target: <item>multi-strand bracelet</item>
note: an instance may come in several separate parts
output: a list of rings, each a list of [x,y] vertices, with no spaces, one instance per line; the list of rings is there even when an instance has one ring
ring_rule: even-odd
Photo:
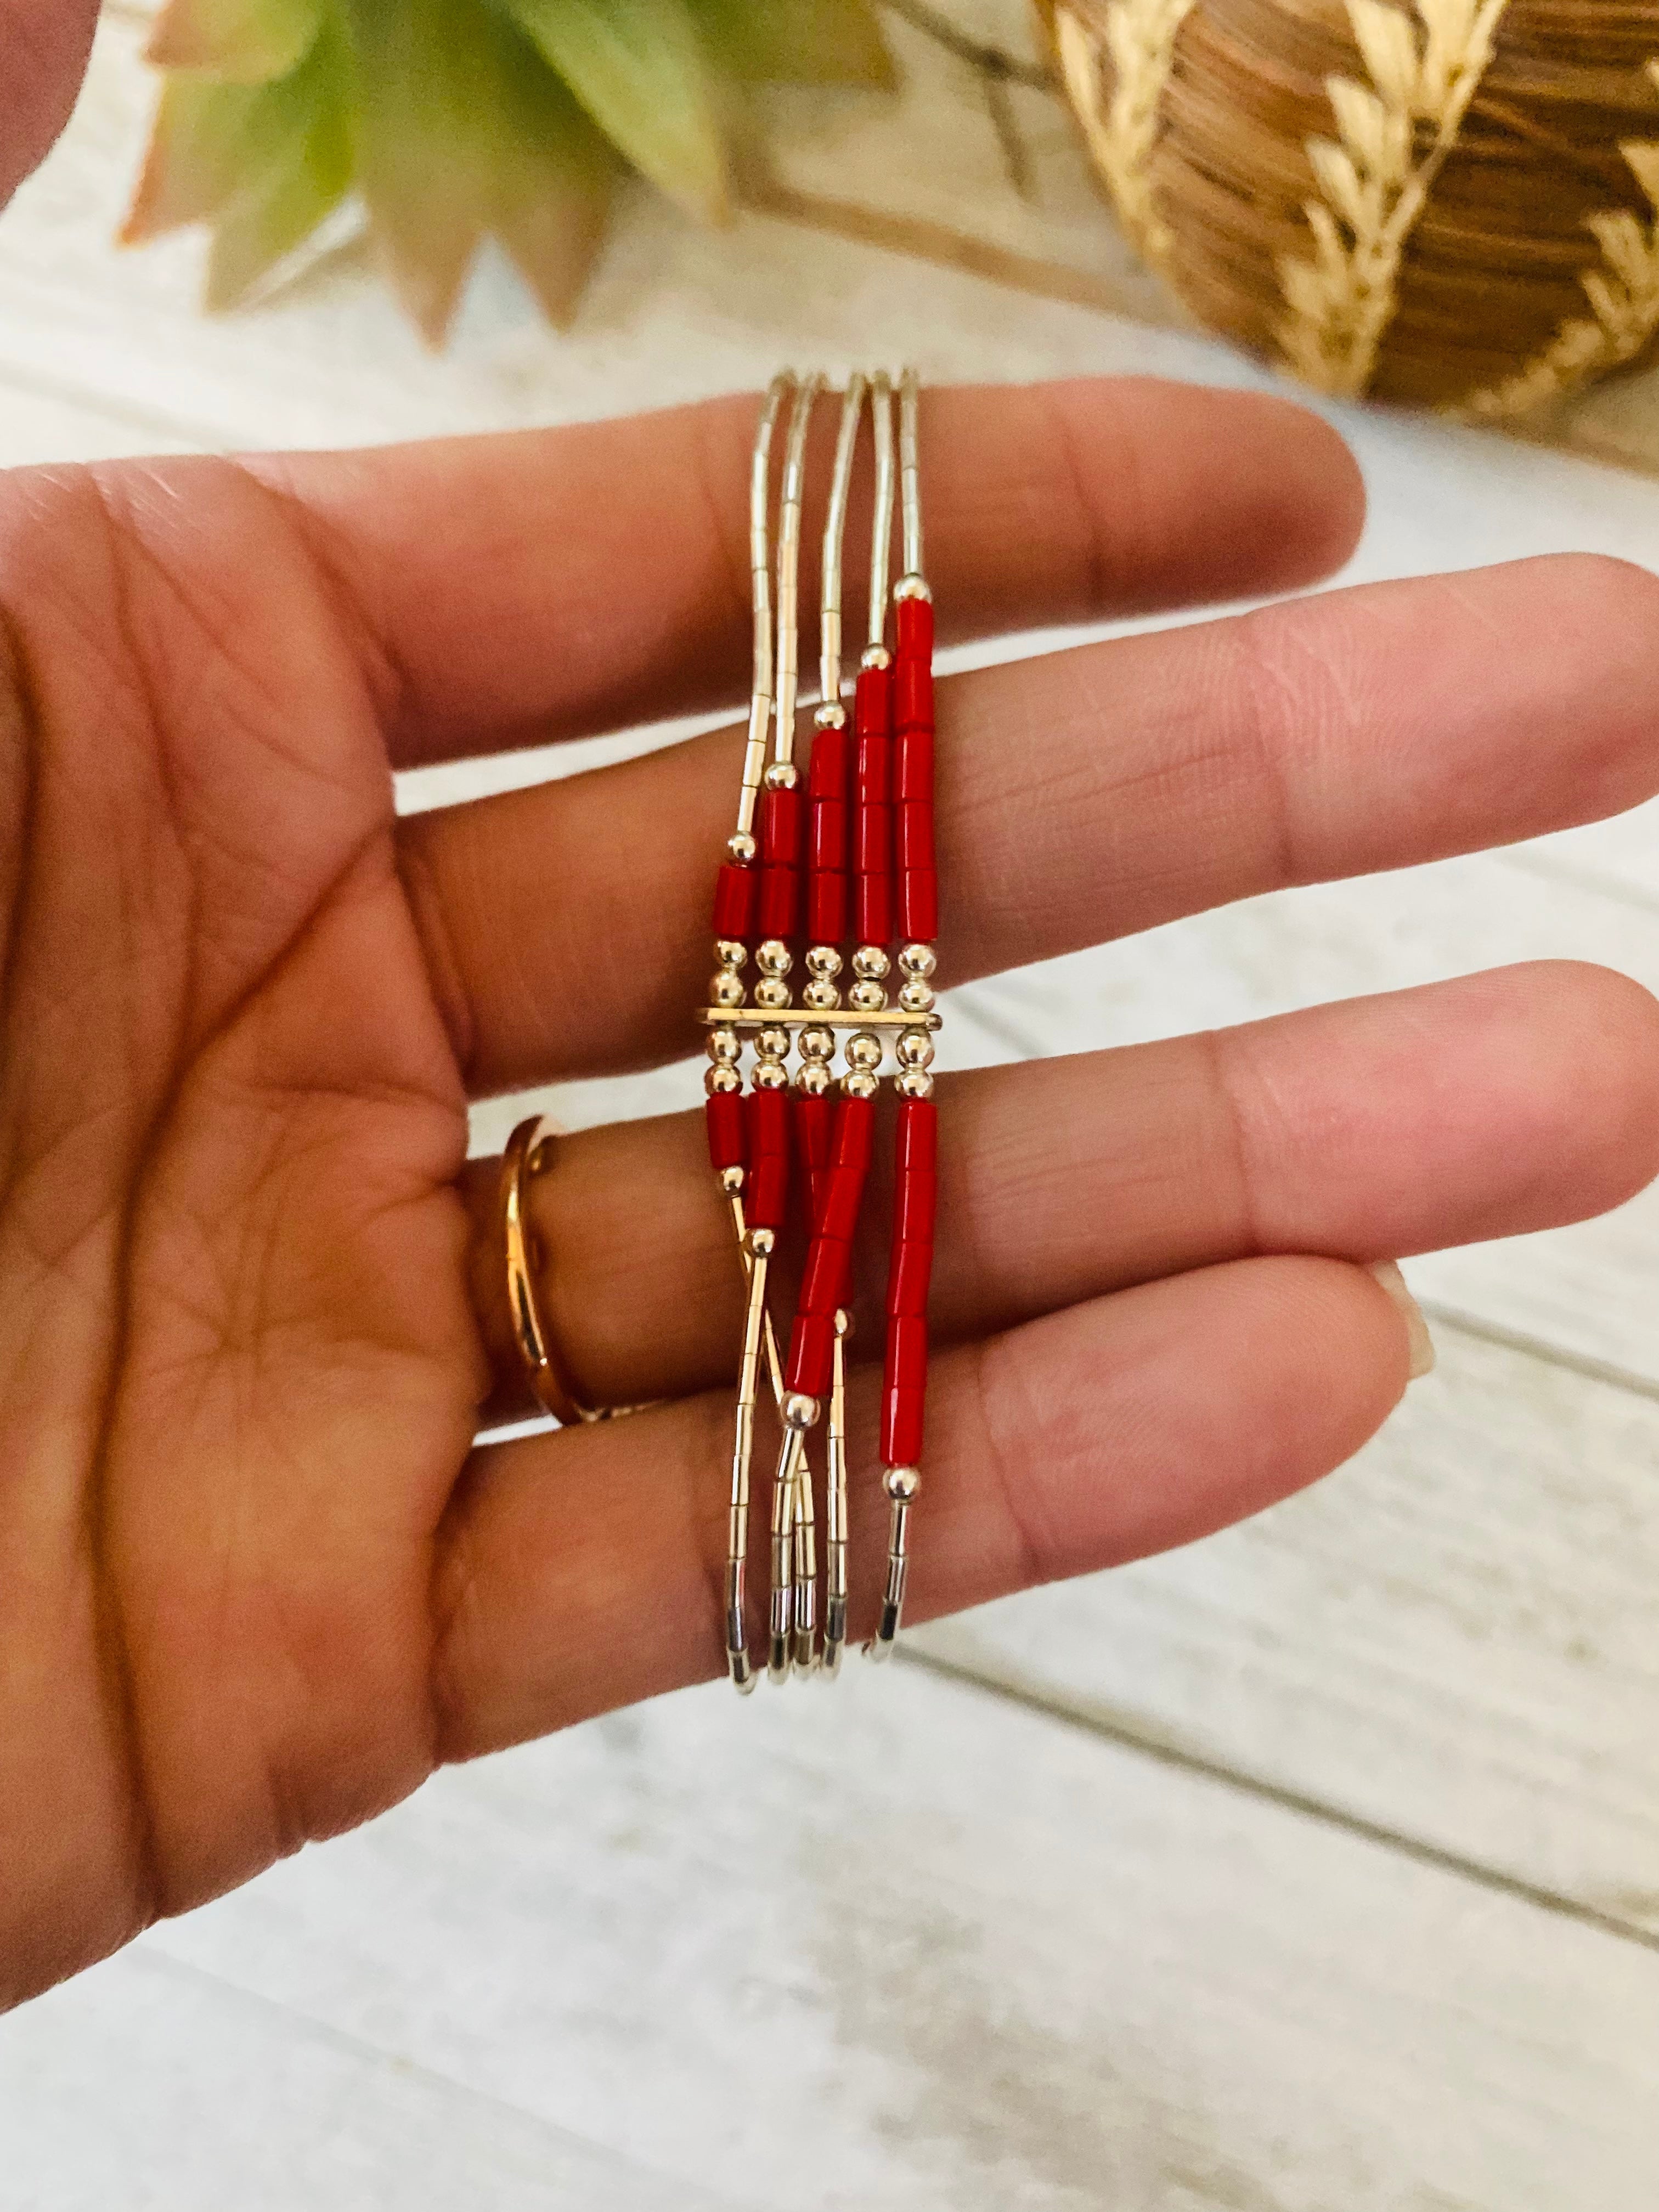
[[[716,964],[708,1008],[707,1116],[711,1158],[730,1208],[747,1285],[731,1477],[725,1632],[729,1674],[740,1691],[754,1686],[745,1612],[752,1470],[763,1368],[782,1426],[771,1496],[768,1674],[838,1669],[847,1637],[848,1523],[846,1392],[854,1238],[875,1139],[876,1096],[891,1041],[898,1095],[880,1440],[889,1530],[885,1583],[870,1654],[884,1657],[900,1629],[923,1436],[937,1161],[933,1075],[937,891],[933,823],[933,608],[923,572],[915,372],[899,384],[896,470],[891,386],[886,376],[852,376],[843,396],[821,561],[820,690],[805,781],[796,761],[799,565],[808,427],[823,380],[781,374],[767,392],[754,447],[750,513],[754,629],[753,690],[737,817],[714,903]],[[872,418],[875,462],[867,636],[848,717],[841,681],[842,546],[859,432],[866,402]],[[806,1250],[799,1300],[781,1357],[768,1302],[781,1241],[792,1226],[792,1195]],[[824,1598],[820,1650],[813,1431],[824,1425]],[[770,538],[772,453],[787,402],[789,409],[778,512],[775,605]],[[901,514],[902,574],[889,587],[896,478]],[[796,1006],[789,982],[802,947],[807,979]],[[744,1042],[756,1048],[750,1090],[743,1089]]]

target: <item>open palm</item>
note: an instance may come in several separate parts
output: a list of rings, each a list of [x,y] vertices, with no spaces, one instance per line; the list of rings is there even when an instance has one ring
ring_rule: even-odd
[[[574,1139],[533,1197],[552,1267],[545,1304],[587,1395],[668,1401],[630,1422],[473,1451],[481,1408],[515,1387],[490,1232],[493,1172],[465,1165],[468,1097],[691,1052],[737,733],[721,733],[612,770],[398,822],[392,769],[577,734],[734,698],[745,665],[748,401],[626,424],[372,454],[23,472],[0,482],[0,1999],[14,1999],[414,1787],[434,1765],[720,1669],[726,1439],[739,1284],[694,1115]],[[1358,1261],[1561,1221],[1620,1200],[1659,1167],[1659,1016],[1633,984],[1570,966],[1524,969],[1227,1033],[947,1080],[931,1464],[912,1586],[915,1617],[1195,1536],[1344,1459],[1385,1416],[1408,1371],[1401,1319]],[[1659,786],[1659,586],[1616,564],[1564,560],[1349,593],[957,678],[939,686],[945,981],[1048,955],[1283,884],[1405,864],[1616,811]],[[1139,384],[929,396],[930,562],[943,629],[965,635],[1283,588],[1334,566],[1358,526],[1358,482],[1331,433],[1281,403]],[[869,1483],[854,1523],[854,1589],[877,1583],[883,1504]]]

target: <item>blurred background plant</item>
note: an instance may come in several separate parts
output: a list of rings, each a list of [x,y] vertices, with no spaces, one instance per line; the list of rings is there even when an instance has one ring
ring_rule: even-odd
[[[895,72],[870,0],[170,0],[150,40],[149,58],[167,73],[149,148],[123,236],[131,243],[192,222],[212,225],[208,303],[222,308],[241,301],[355,194],[398,297],[430,341],[443,337],[477,246],[487,235],[500,242],[556,324],[568,320],[598,252],[617,185],[631,167],[701,220],[725,220],[750,116],[748,89],[768,82],[890,88]]]

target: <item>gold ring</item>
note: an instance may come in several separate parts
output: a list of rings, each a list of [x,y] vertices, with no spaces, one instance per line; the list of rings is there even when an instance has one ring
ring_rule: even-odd
[[[639,1411],[637,1407],[598,1407],[581,1403],[574,1389],[566,1367],[540,1310],[535,1274],[544,1257],[541,1243],[530,1224],[526,1202],[526,1179],[546,1171],[556,1141],[562,1132],[545,1116],[532,1116],[514,1128],[501,1158],[500,1205],[508,1300],[515,1340],[534,1395],[544,1410],[563,1426],[596,1423]]]

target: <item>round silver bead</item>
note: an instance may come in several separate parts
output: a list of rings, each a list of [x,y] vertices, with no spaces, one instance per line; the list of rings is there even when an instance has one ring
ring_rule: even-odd
[[[751,1254],[757,1257],[769,1257],[775,1247],[775,1240],[774,1231],[764,1227],[750,1229],[748,1234],[748,1242]]]
[[[845,709],[838,701],[827,701],[817,708],[813,716],[814,726],[818,729],[845,726],[846,719]]]
[[[741,1091],[742,1079],[735,1068],[724,1063],[710,1066],[704,1074],[705,1090],[709,1096]]]
[[[817,1400],[804,1393],[792,1392],[786,1396],[781,1410],[782,1418],[786,1425],[793,1430],[801,1431],[813,1427],[819,1419],[820,1408]]]
[[[889,956],[884,949],[872,944],[858,947],[854,955],[853,964],[855,974],[862,979],[880,981],[889,975],[891,964]]]
[[[726,841],[726,851],[730,860],[737,864],[751,863],[756,858],[757,848],[755,838],[747,832],[738,831],[732,834]]]
[[[757,984],[754,993],[756,1005],[762,1008],[775,1010],[787,1008],[790,1003],[790,994],[787,983],[775,976],[765,976]]]
[[[804,1057],[811,1060],[830,1060],[835,1052],[835,1032],[828,1027],[813,1025],[803,1029],[799,1036],[800,1049]]]
[[[866,669],[884,669],[890,665],[890,657],[886,647],[879,643],[866,647],[860,656],[860,667]]]
[[[787,1086],[787,1073],[781,1060],[757,1060],[753,1072],[753,1082],[756,1088],[763,1090],[778,1090]]]
[[[816,978],[832,979],[840,974],[842,965],[842,954],[834,947],[828,945],[816,945],[808,949],[805,963],[809,970]]]
[[[787,1057],[790,1044],[789,1032],[786,1027],[769,1026],[761,1030],[757,1039],[757,1048],[759,1055],[765,1059],[780,1060]]]
[[[937,966],[937,956],[933,945],[919,943],[909,943],[902,948],[898,957],[900,967],[907,975],[924,979],[933,976]]]
[[[918,978],[913,977],[902,985],[898,994],[898,1005],[905,1012],[917,1013],[931,1012],[935,1004],[936,994],[928,984]]]
[[[855,1070],[873,1071],[880,1066],[884,1048],[880,1039],[868,1032],[859,1032],[851,1036],[846,1046],[846,1055],[849,1067]]]
[[[742,1190],[745,1176],[745,1169],[736,1165],[729,1165],[721,1170],[720,1179],[722,1192],[728,1196],[738,1194]]]
[[[744,988],[738,975],[722,969],[714,975],[709,985],[709,1004],[720,1007],[733,1008],[742,1006],[744,997]]]
[[[710,1061],[733,1065],[740,1059],[741,1043],[735,1030],[721,1028],[711,1030],[707,1041],[706,1050]]]
[[[902,1068],[896,1079],[896,1088],[901,1096],[912,1098],[926,1098],[933,1096],[935,1079],[926,1070],[913,1068]]]
[[[912,571],[901,577],[894,586],[893,596],[896,600],[914,599],[931,601],[931,590],[924,578]]]
[[[787,975],[793,966],[793,957],[787,946],[780,939],[765,939],[757,949],[757,963],[763,973],[770,975]]]
[[[873,1097],[878,1087],[878,1080],[875,1075],[860,1068],[855,1068],[842,1079],[841,1089],[847,1097],[864,1098]]]
[[[860,980],[853,984],[848,994],[848,1003],[853,1009],[867,1012],[879,1012],[886,1008],[887,994],[879,983],[870,980]]]
[[[798,771],[793,763],[785,762],[774,763],[766,771],[765,781],[766,786],[769,790],[793,789],[798,781]]]
[[[890,1500],[907,1503],[915,1498],[921,1486],[920,1471],[913,1467],[896,1467],[884,1470],[883,1488]]]
[[[935,1056],[935,1047],[932,1036],[925,1031],[905,1031],[900,1035],[896,1048],[896,1055],[901,1067],[923,1069],[930,1067]]]
[[[840,994],[835,984],[827,981],[816,979],[808,982],[802,992],[802,1004],[808,1009],[818,1012],[833,1012],[840,1006]]]
[[[732,970],[739,970],[745,965],[747,958],[747,946],[739,940],[721,939],[717,941],[715,947],[717,959],[722,967]]]
[[[831,1079],[828,1065],[824,1061],[812,1060],[805,1063],[799,1069],[795,1080],[797,1089],[805,1095],[817,1097],[823,1095],[828,1090]]]

